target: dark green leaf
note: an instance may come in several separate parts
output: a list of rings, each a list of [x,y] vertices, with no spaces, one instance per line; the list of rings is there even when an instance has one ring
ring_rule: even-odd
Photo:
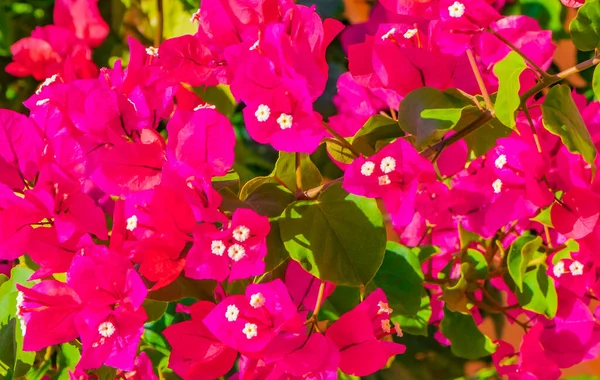
[[[570,25],[570,30],[573,41],[575,45],[579,50],[586,51],[590,51],[600,47],[600,0],[587,0],[585,4],[578,10],[577,15],[572,21]]]
[[[317,201],[299,201],[288,206],[280,219],[281,237],[291,258],[297,261],[308,271],[320,279],[329,281],[338,285],[357,286],[367,284],[373,277],[381,265],[385,251],[386,235],[383,218],[375,200],[352,195],[343,190],[339,183],[327,188],[319,197]]]
[[[265,266],[266,264],[265,272],[269,272],[280,266],[282,264],[289,259],[289,255],[285,248],[282,240],[281,239],[279,223],[278,219],[270,220],[271,229],[267,238],[267,254],[265,258]]]
[[[226,175],[217,177],[213,177],[212,182],[214,188],[218,191],[224,188],[228,188],[232,190],[232,192],[236,193],[239,191],[240,179],[238,174],[235,171],[231,170]]]
[[[323,303],[319,317],[320,320],[329,320],[333,321],[339,319],[340,316],[350,311],[360,303],[360,293],[359,289],[355,287],[337,286],[334,291]]]
[[[216,282],[211,280],[194,280],[180,275],[174,282],[163,288],[148,293],[147,299],[158,301],[169,302],[177,301],[184,298],[189,297],[201,300],[212,300]]]
[[[539,236],[535,237],[530,235],[524,235],[516,239],[509,248],[507,259],[507,265],[510,274],[520,291],[523,291],[523,280],[528,265],[537,249],[541,246],[542,240]]]
[[[424,276],[418,258],[410,249],[395,242],[387,242],[386,250],[383,262],[374,279],[375,285],[383,289],[394,312],[404,315],[415,315],[419,310],[421,302],[421,293],[423,289],[423,280]]]
[[[444,311],[444,317],[441,322],[440,328],[445,337],[451,342],[451,351],[457,356],[464,358],[473,360],[490,355],[496,351],[496,345],[486,336],[480,332],[471,315],[457,312],[453,312],[445,308]]]
[[[147,322],[155,321],[161,318],[167,309],[169,303],[165,302],[157,301],[150,299],[145,299],[142,305],[147,313],[148,318]]]
[[[517,287],[515,291],[519,304],[526,310],[532,311],[540,314],[544,314],[551,319],[556,315],[557,305],[557,294],[553,279],[546,274],[546,268],[540,264],[533,270],[526,273],[523,280],[524,286],[521,292]]]
[[[270,217],[276,217],[280,215],[288,205],[296,200],[295,196],[286,188],[276,183],[263,183],[252,191],[244,200],[250,206],[259,214]]]
[[[560,137],[563,142],[570,152],[581,154],[586,162],[593,166],[596,155],[596,150],[591,138],[588,130],[576,105],[572,97],[570,87],[563,85],[558,85],[551,88],[542,106],[543,120],[543,124],[546,129],[552,133]]]
[[[496,145],[497,139],[511,135],[512,130],[496,119],[492,119],[491,121],[476,130],[465,137],[464,140],[468,146],[471,158],[475,158],[485,154]],[[481,115],[481,111],[475,107],[469,107],[464,110],[461,119],[454,129],[459,132],[477,119]]]
[[[409,93],[400,104],[398,116],[398,122],[400,126],[405,132],[415,136],[415,145],[418,150],[440,139],[446,132],[454,127],[461,118],[463,109],[469,105],[468,101],[458,90],[452,89],[443,92],[437,89],[429,87],[423,87]]]
[[[452,311],[464,313],[469,313],[468,300],[466,294],[469,285],[467,278],[471,265],[467,262],[461,264],[460,271],[460,276],[457,282],[452,286],[447,286],[443,287],[443,294],[442,299],[444,300],[446,308]]]
[[[375,115],[370,117],[360,130],[355,135],[352,140],[353,147],[361,153],[369,156],[376,153],[376,149],[375,149],[377,141],[391,139],[399,137],[403,135],[403,131],[399,127],[398,122],[383,115]]]
[[[473,275],[477,279],[483,279],[487,276],[488,272],[488,264],[483,254],[477,250],[473,249],[468,249],[462,258],[462,262],[470,263],[469,272],[469,279]]]
[[[428,323],[432,313],[429,297],[424,289],[421,289],[421,294],[418,311],[411,315],[405,315],[397,313],[395,309],[391,317],[391,321],[400,325],[404,333],[426,336],[428,335]]]
[[[499,81],[499,87],[494,107],[497,118],[505,125],[513,129],[516,127],[515,112],[519,108],[520,100],[519,96],[520,84],[519,78],[522,72],[526,69],[527,65],[521,56],[515,52],[511,51],[507,56],[495,65],[493,71]]]

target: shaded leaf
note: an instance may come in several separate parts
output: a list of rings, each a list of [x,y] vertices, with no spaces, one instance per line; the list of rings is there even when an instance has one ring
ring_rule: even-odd
[[[453,354],[460,357],[474,360],[491,354],[495,352],[496,346],[487,336],[480,332],[471,315],[451,311],[446,308],[444,310],[444,317],[441,322],[440,328],[445,337],[451,342],[451,350]]]
[[[542,239],[538,236],[536,237],[529,235],[524,235],[516,239],[509,248],[507,259],[507,265],[510,274],[520,291],[523,291],[523,280],[527,267],[533,256],[542,243]]]
[[[572,21],[570,25],[570,32],[574,43],[579,50],[586,51],[590,51],[600,47],[600,0],[587,0],[585,4],[578,10],[577,15]]]

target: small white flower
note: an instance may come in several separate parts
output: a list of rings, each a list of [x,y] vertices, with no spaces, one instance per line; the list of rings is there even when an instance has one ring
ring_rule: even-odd
[[[393,157],[388,156],[384,158],[383,158],[380,165],[380,169],[381,169],[383,173],[390,173],[394,171],[396,167],[396,161]]]
[[[211,243],[211,251],[214,255],[221,256],[222,256],[225,251],[226,247],[224,243],[220,240],[213,240]]]
[[[55,74],[45,80],[35,92],[38,95],[42,92],[43,88],[48,86],[56,81],[58,77],[58,74]]]
[[[228,255],[232,260],[236,262],[246,256],[244,247],[238,244],[234,244],[228,248]]]
[[[393,311],[392,307],[391,309],[389,305],[389,304],[382,301],[379,301],[378,306],[379,307],[378,314],[386,313],[391,314]]]
[[[194,110],[195,111],[197,111],[201,109],[216,109],[216,106],[211,104],[205,103],[206,104],[201,104],[195,107]]]
[[[152,57],[158,57],[159,49],[155,47],[151,46],[147,48],[146,49],[146,54]]]
[[[243,225],[239,225],[234,229],[232,234],[234,239],[240,242],[244,242],[248,239],[250,235],[250,229]]]
[[[201,17],[200,13],[200,9],[199,9],[191,16],[190,21],[192,23],[193,23],[197,21],[199,22]]]
[[[37,101],[36,104],[36,106],[41,106],[49,102],[51,100],[47,98],[46,99],[42,99]]]
[[[369,176],[372,175],[373,171],[374,171],[375,165],[373,162],[369,161],[366,161],[361,167],[361,174],[365,176]]]
[[[498,156],[494,163],[495,167],[499,169],[501,169],[506,165],[507,161],[506,156],[503,154],[502,154]]]
[[[387,39],[391,37],[396,31],[396,29],[395,28],[391,28],[388,32],[381,36],[381,40],[385,41]]]
[[[383,186],[385,185],[389,185],[391,182],[388,175],[383,175],[379,177],[378,176],[378,181],[379,185]]]
[[[257,325],[252,323],[246,323],[244,329],[241,331],[246,335],[247,339],[250,339],[257,336],[258,332],[257,329]]]
[[[138,219],[136,215],[133,215],[127,219],[127,224],[126,229],[130,231],[134,231],[137,227],[138,221]]]
[[[277,122],[282,130],[288,129],[292,127],[293,120],[293,116],[283,113],[278,117]]]
[[[553,268],[553,274],[556,276],[554,277],[560,278],[565,272],[566,274],[564,261],[560,260]]]
[[[259,40],[258,40],[248,49],[251,51],[252,51],[258,48],[259,44]]]
[[[267,105],[263,104],[260,104],[257,109],[255,113],[255,116],[259,122],[263,122],[268,120],[270,116],[270,109]],[[279,124],[279,120],[278,118],[278,122]]]
[[[385,333],[390,333],[391,331],[391,324],[389,319],[385,319],[381,321],[381,325],[382,329]]]
[[[457,1],[455,1],[452,5],[448,7],[449,15],[454,18],[459,18],[463,16],[465,12],[465,5]]]
[[[116,329],[112,322],[106,321],[101,323],[98,327],[98,332],[102,337],[107,338],[111,337],[111,336],[115,333]]]
[[[574,276],[578,276],[583,274],[584,265],[578,261],[576,260],[577,261],[573,261],[569,267],[569,269],[572,275]]]
[[[409,39],[413,37],[418,33],[418,29],[414,28],[415,29],[409,29],[405,32],[404,37],[405,39]]]
[[[229,322],[233,322],[237,320],[239,314],[239,310],[234,304],[228,306],[226,312],[225,316]]]
[[[498,194],[499,193],[501,192],[503,183],[502,182],[500,179],[496,179],[492,184],[493,190],[494,188],[494,193]]]
[[[256,293],[252,295],[251,294],[250,304],[252,307],[257,308],[264,306],[266,300],[264,296],[260,293]]]

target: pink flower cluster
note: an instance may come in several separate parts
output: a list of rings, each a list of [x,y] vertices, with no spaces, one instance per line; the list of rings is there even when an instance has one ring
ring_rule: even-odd
[[[98,0],[56,0],[53,14],[54,24],[36,28],[29,37],[21,39],[11,46],[14,61],[5,68],[7,72],[16,76],[27,76],[31,75],[38,80],[49,78],[56,74],[66,81],[95,77],[98,72],[96,65],[92,62],[91,49],[100,45],[109,33],[109,28],[106,22],[101,17],[97,4]]]

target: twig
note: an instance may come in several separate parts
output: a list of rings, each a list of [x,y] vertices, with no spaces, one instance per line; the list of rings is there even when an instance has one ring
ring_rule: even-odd
[[[539,153],[542,153],[542,150],[538,135],[537,134],[531,115],[526,104],[522,104],[522,110],[526,116],[527,119],[533,136],[536,147]]]
[[[328,132],[344,147],[348,149],[355,157],[359,157],[360,153],[344,138],[332,128],[327,124],[323,122],[323,124]]]
[[[157,47],[162,43],[164,25],[163,4],[163,0],[157,0],[157,25],[155,31],[154,42],[154,46]]]
[[[512,50],[518,54],[538,72],[543,78],[550,77],[551,75],[541,68],[518,48],[505,38],[501,35],[495,31],[490,29],[489,31]]]
[[[488,92],[476,62],[472,50],[468,49],[467,52],[467,56],[472,69],[479,87],[485,102],[487,108],[493,115],[493,103],[492,103]]]

